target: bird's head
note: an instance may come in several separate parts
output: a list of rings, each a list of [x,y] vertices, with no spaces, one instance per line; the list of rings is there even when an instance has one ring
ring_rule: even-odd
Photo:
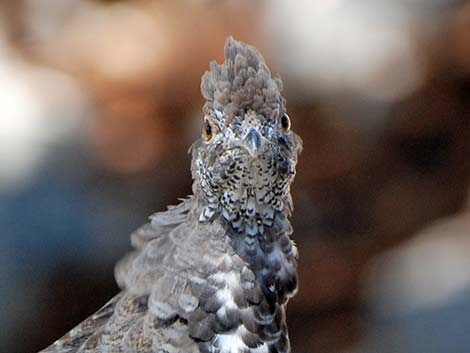
[[[194,191],[203,205],[199,219],[202,223],[212,220],[216,215],[220,215],[240,232],[244,230],[250,233],[262,233],[266,227],[270,227],[277,212],[291,212],[290,185],[294,178],[297,156],[301,148],[301,140],[291,129],[291,123],[285,108],[285,101],[281,95],[282,84],[279,78],[273,78],[261,54],[256,48],[236,41],[229,36],[225,46],[225,61],[221,66],[213,62],[202,78],[201,89],[205,100],[202,135],[193,146],[192,172],[194,180]]]

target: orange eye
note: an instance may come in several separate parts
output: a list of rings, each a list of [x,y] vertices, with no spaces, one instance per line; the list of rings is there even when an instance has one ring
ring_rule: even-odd
[[[284,131],[286,132],[290,130],[291,124],[290,119],[287,114],[283,114],[283,116],[281,118],[281,125]]]
[[[210,141],[213,135],[213,131],[212,126],[208,120],[206,119],[205,118],[203,127],[202,132],[206,140],[206,141]]]

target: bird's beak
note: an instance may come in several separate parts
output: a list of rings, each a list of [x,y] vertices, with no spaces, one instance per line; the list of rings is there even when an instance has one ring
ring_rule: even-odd
[[[243,147],[249,152],[252,157],[256,157],[264,144],[264,138],[255,127],[251,127],[248,132],[243,139]]]

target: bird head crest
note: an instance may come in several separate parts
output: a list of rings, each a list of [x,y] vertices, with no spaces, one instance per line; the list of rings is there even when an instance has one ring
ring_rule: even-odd
[[[221,65],[213,61],[210,65],[210,70],[205,72],[202,78],[201,87],[202,94],[206,100],[203,112],[207,115],[214,115],[219,121],[223,115],[226,125],[238,117],[242,117],[247,110],[251,110],[268,120],[278,118],[284,109],[284,100],[281,95],[282,83],[279,78],[273,78],[269,69],[261,53],[253,46],[237,41],[232,36],[226,40],[224,52],[226,60]]]

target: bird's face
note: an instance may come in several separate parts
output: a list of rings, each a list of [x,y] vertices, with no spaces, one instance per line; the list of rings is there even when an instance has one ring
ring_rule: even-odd
[[[256,111],[248,110],[240,114],[233,114],[227,118],[222,112],[211,110],[204,118],[201,138],[195,143],[193,151],[193,175],[198,192],[206,205],[201,212],[200,221],[207,221],[213,218],[215,214],[220,214],[238,230],[245,230],[258,233],[271,225],[275,212],[290,208],[290,185],[294,177],[298,153],[301,147],[301,140],[291,129],[290,119],[285,112],[276,112],[275,116],[266,117]]]

